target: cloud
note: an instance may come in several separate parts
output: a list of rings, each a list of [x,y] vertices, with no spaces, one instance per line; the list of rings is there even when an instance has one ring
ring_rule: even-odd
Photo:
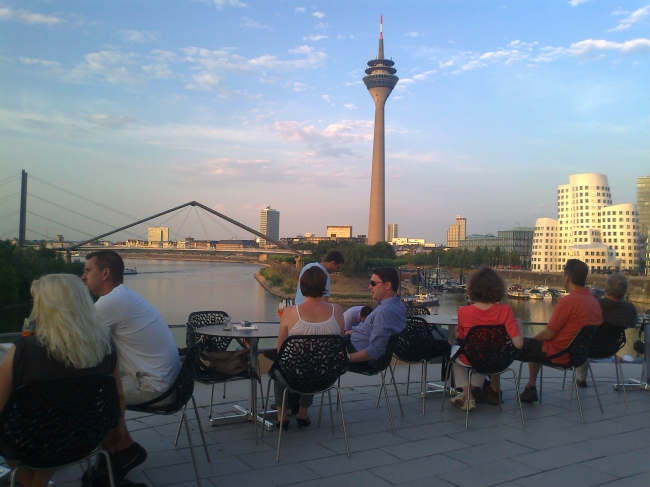
[[[81,81],[90,78],[103,78],[112,83],[141,84],[145,79],[143,75],[137,72],[137,58],[139,57],[132,53],[123,53],[111,50],[109,50],[86,54],[83,62],[77,65],[70,73],[68,78],[75,81]]]
[[[218,10],[221,10],[226,7],[229,6],[241,8],[247,8],[247,4],[238,0],[212,0]]]
[[[572,7],[575,7],[582,4],[586,3],[591,0],[570,0],[569,3]]]
[[[106,114],[95,114],[85,118],[85,120],[91,123],[99,126],[104,128],[115,129],[120,129],[125,128],[128,124],[133,123],[137,121],[136,119],[128,116],[113,116]]]
[[[321,95],[322,99],[331,104],[333,104],[331,100],[329,95],[325,94],[323,94]]]
[[[312,16],[322,19],[324,16],[325,18],[325,14],[321,12],[317,11],[312,14]]]
[[[637,10],[626,17],[620,20],[618,24],[615,28],[609,30],[608,32],[617,31],[621,31],[629,29],[634,25],[642,22],[644,18],[650,15],[650,5],[649,5]],[[619,15],[624,13],[618,10],[613,13],[613,15]]]
[[[19,57],[20,62],[24,64],[31,65],[41,65],[48,68],[53,69],[60,69],[61,67],[60,63],[53,61],[49,61],[45,60],[28,58],[24,57]]]
[[[405,36],[410,37],[419,37],[424,36],[424,34],[413,31],[414,32],[409,32],[405,33]]]
[[[593,40],[591,39],[572,44],[570,50],[572,55],[579,56],[589,55],[595,51],[614,51],[622,54],[650,52],[650,39],[640,38],[620,43],[612,41],[600,40]]]
[[[158,34],[154,32],[145,31],[125,30],[120,30],[117,34],[120,39],[127,41],[134,42],[143,43],[154,40],[158,38]]]
[[[417,74],[413,76],[413,79],[419,81],[425,81],[429,79],[429,75],[433,74],[437,72],[437,70],[429,70],[422,73]]]
[[[352,103],[346,103],[345,102],[344,107],[349,110],[357,109],[356,105],[355,105]]]
[[[327,39],[329,37],[325,35],[311,35],[309,36],[304,36],[303,39],[304,40],[318,41],[323,39]]]
[[[63,23],[65,21],[58,17],[54,16],[50,16],[38,13],[31,12],[23,9],[19,9],[15,10],[7,7],[0,8],[0,20],[12,20],[23,23],[33,25],[39,24],[46,25],[55,25]]]
[[[299,92],[304,91],[311,88],[310,86],[304,83],[300,82],[294,82],[288,84],[291,89],[296,92]]]
[[[345,146],[352,144],[365,144],[372,140],[374,125],[373,121],[361,120],[342,120],[319,130],[313,125],[303,125],[296,121],[278,121],[271,125],[264,128],[268,131],[274,133],[282,140],[288,143],[301,143],[307,145],[311,150],[310,154],[328,157],[339,158],[345,155],[358,155],[350,148]]]
[[[295,7],[295,12],[298,13],[302,13],[306,12],[306,9],[302,7],[297,7],[296,9]]]
[[[242,22],[239,24],[242,28],[258,30],[271,30],[271,27],[248,17],[242,17]]]
[[[185,85],[185,88],[193,90],[202,91],[215,91],[219,86],[221,82],[222,78],[216,74],[210,73],[202,73],[193,76],[191,81]]]

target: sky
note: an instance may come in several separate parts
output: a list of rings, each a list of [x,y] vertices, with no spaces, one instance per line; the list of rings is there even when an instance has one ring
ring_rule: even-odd
[[[27,239],[63,234],[67,240],[93,236],[193,200],[257,229],[260,211],[266,204],[280,211],[280,237],[289,237],[310,232],[324,236],[327,225],[352,225],[354,235],[367,233],[374,105],[362,81],[367,61],[377,56],[380,14],[383,18],[385,56],[393,60],[400,80],[386,104],[386,223],[397,222],[399,235],[441,244],[457,213],[467,218],[467,233],[494,233],[517,226],[533,226],[537,217],[557,217],[556,191],[573,173],[594,172],[608,175],[614,204],[636,201],[636,178],[650,174],[650,0],[415,1],[359,0],[310,2],[287,0],[126,0],[0,1],[0,238],[17,237],[20,170],[29,172]],[[253,236],[230,225],[191,210],[152,221],[170,227],[173,236],[218,239]],[[146,236],[146,224],[111,239]]]

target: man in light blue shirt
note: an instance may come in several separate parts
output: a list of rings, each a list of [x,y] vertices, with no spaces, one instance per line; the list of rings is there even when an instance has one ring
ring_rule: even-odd
[[[296,305],[304,303],[305,299],[300,288],[300,278],[306,270],[312,267],[317,266],[323,270],[327,276],[327,280],[325,293],[323,296],[323,301],[329,301],[330,291],[330,272],[338,272],[339,268],[344,262],[344,258],[340,251],[330,251],[325,257],[322,263],[313,263],[305,265],[301,271],[298,280],[298,284],[295,297],[295,303]]]
[[[406,327],[407,321],[406,309],[397,294],[399,283],[399,277],[395,268],[389,267],[382,267],[373,270],[369,286],[372,298],[380,303],[366,319],[354,328],[350,337],[350,344],[354,350],[350,349],[350,362],[366,362],[370,365],[374,365],[379,358],[385,353],[388,342],[391,336],[399,333]]]

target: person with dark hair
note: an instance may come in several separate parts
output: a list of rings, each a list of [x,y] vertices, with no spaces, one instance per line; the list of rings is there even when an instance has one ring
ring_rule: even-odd
[[[598,300],[602,313],[602,323],[615,325],[625,328],[634,328],[637,323],[637,311],[635,306],[628,301],[624,300],[628,289],[628,280],[626,276],[620,273],[614,273],[608,276],[606,283],[603,297]],[[587,383],[586,379],[588,370],[588,364],[586,363],[576,369],[576,373],[577,377],[576,382],[579,387],[587,387]]]
[[[300,283],[300,279],[305,271],[313,267],[319,267],[325,272],[327,279],[325,291],[322,297],[323,301],[328,302],[330,294],[330,272],[338,272],[339,269],[344,262],[344,258],[340,251],[330,251],[324,258],[322,263],[311,263],[304,266],[299,276],[299,283],[297,287],[295,298],[295,304],[301,304],[305,302]]]
[[[303,272],[301,276],[299,285],[305,298],[304,303],[291,306],[285,309],[281,318],[277,344],[278,353],[283,343],[291,335],[342,335],[344,321],[342,309],[339,305],[323,301],[327,283],[327,273],[317,266],[313,266]],[[313,403],[313,394],[302,394],[299,400],[300,407],[296,417],[299,428],[310,425],[311,421],[308,415],[308,409]],[[276,371],[274,378],[275,399],[278,411],[281,411],[284,390],[286,384],[280,373]],[[285,407],[285,414],[277,424],[287,430],[289,423],[287,412],[289,408]]]
[[[569,259],[565,265],[564,274],[564,287],[570,293],[558,302],[545,329],[534,338],[525,338],[523,347],[520,354],[521,359],[529,362],[529,381],[521,395],[521,402],[533,402],[538,400],[536,385],[536,379],[541,367],[541,363],[548,362],[547,357],[556,354],[567,347],[583,326],[591,325],[600,325],[602,321],[602,315],[600,305],[585,286],[588,273],[588,266],[583,262],[576,259]],[[554,363],[568,363],[568,356],[564,356],[556,358]]]
[[[520,320],[516,320],[510,306],[499,303],[505,298],[506,290],[504,282],[494,270],[486,266],[482,266],[471,275],[467,284],[467,290],[469,297],[473,304],[460,307],[458,311],[458,343],[451,348],[451,355],[454,355],[472,327],[478,325],[504,325],[516,348],[521,348],[523,344],[523,324]],[[451,399],[452,404],[462,410],[475,410],[475,401],[468,379],[467,368],[472,366],[462,354],[453,364],[454,379],[456,386],[461,388],[463,392]],[[490,387],[484,391],[475,390],[474,394],[485,402],[500,405],[500,396],[498,387],[499,375],[493,375]],[[473,372],[471,386],[477,388],[481,387],[487,376]]]
[[[399,283],[399,275],[394,267],[381,267],[374,270],[369,283],[369,288],[372,298],[380,303],[367,318],[353,329],[348,346],[351,362],[368,362],[372,367],[380,357],[385,353],[389,338],[393,335],[400,333],[406,326],[407,322],[406,309],[397,294]]]
[[[158,311],[140,295],[123,285],[124,264],[119,254],[110,250],[103,250],[88,254],[82,280],[90,292],[99,297],[94,306],[104,326],[108,328],[117,350],[122,379],[122,384],[127,406],[146,402],[163,394],[173,383],[180,370],[180,362],[176,342],[167,324]],[[147,453],[143,447],[134,441],[127,429],[122,441],[109,451],[113,472],[121,477],[146,459]],[[168,397],[166,401],[174,401],[175,397]]]
[[[354,306],[346,310],[343,315],[345,322],[345,331],[346,335],[351,334],[353,327],[357,326],[360,322],[361,324],[373,310],[370,306]]]

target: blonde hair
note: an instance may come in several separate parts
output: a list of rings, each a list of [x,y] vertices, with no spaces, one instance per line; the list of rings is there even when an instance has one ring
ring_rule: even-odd
[[[112,345],[109,330],[103,326],[87,289],[79,277],[69,274],[50,274],[33,281],[31,288],[34,304],[30,317],[36,321],[37,336],[40,343],[46,347],[49,355],[63,364],[79,369],[92,367],[100,363],[106,355],[110,353]]]

